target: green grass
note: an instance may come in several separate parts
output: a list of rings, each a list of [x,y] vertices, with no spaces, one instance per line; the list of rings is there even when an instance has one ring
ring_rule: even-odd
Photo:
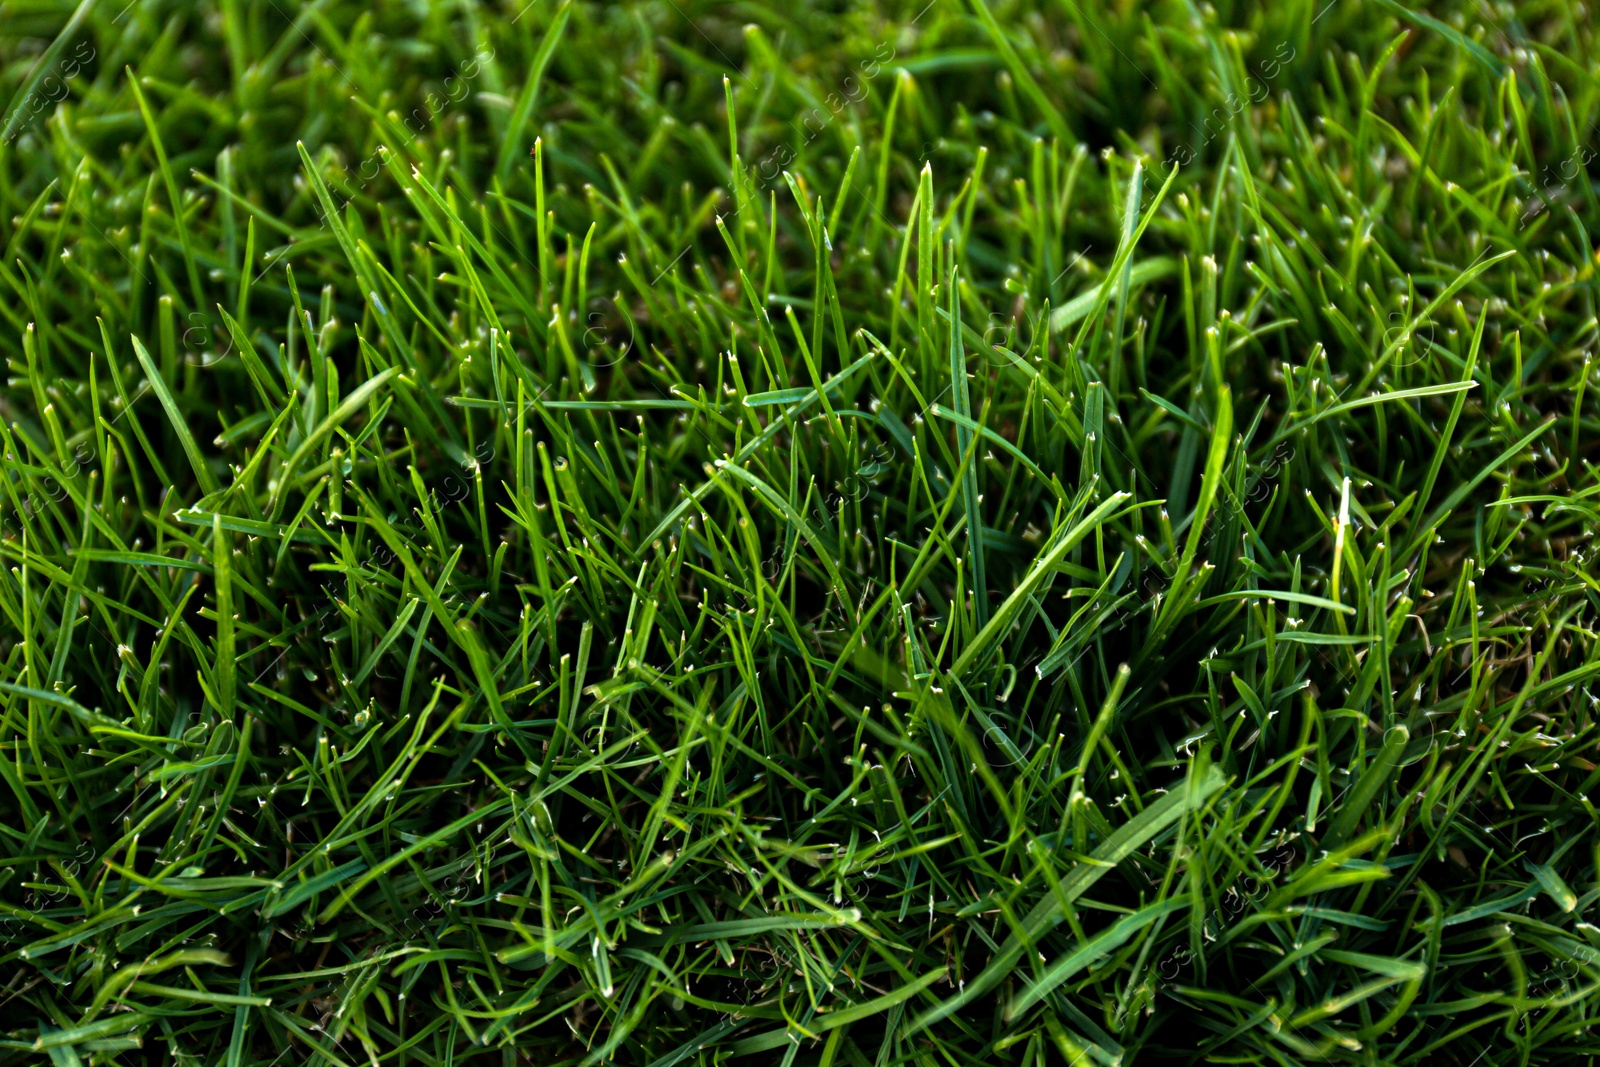
[[[1600,487],[1596,201],[1588,170],[1600,112],[1600,41],[1576,0],[1248,2],[948,0],[845,4],[20,0],[0,14],[0,346],[5,352],[0,605],[0,1061],[66,1064],[780,1064],[784,1067],[1096,1064],[1593,1065],[1600,1054],[1600,759],[1597,754]]]

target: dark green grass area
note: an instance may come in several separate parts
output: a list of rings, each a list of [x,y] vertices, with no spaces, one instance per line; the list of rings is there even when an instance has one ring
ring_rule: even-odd
[[[0,1062],[71,1064],[1003,1065],[1593,1065],[1600,1054],[1600,752],[1597,748],[1600,456],[1594,148],[1600,129],[1600,42],[1578,0],[1331,0],[920,0],[879,4],[20,0],[0,8],[0,425]]]

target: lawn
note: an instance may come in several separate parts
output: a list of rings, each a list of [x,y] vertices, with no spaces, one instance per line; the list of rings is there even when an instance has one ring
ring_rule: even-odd
[[[11,0],[0,7],[0,452],[0,1063],[614,1067],[1246,1064],[1459,1067],[1596,1064],[1600,1021],[1600,400],[1596,166],[1600,39],[1580,0],[880,0],[868,3],[520,0]]]

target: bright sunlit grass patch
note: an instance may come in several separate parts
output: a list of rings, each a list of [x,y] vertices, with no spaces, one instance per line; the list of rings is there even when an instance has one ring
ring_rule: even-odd
[[[0,1061],[93,1064],[985,1065],[1194,1063],[1515,1066],[1591,1064],[1600,1012],[1597,495],[1596,200],[1589,174],[1600,82],[1592,20],[1572,2],[1064,3],[968,0],[852,5],[689,3],[33,2],[0,14],[0,340],[9,368],[0,396]]]

